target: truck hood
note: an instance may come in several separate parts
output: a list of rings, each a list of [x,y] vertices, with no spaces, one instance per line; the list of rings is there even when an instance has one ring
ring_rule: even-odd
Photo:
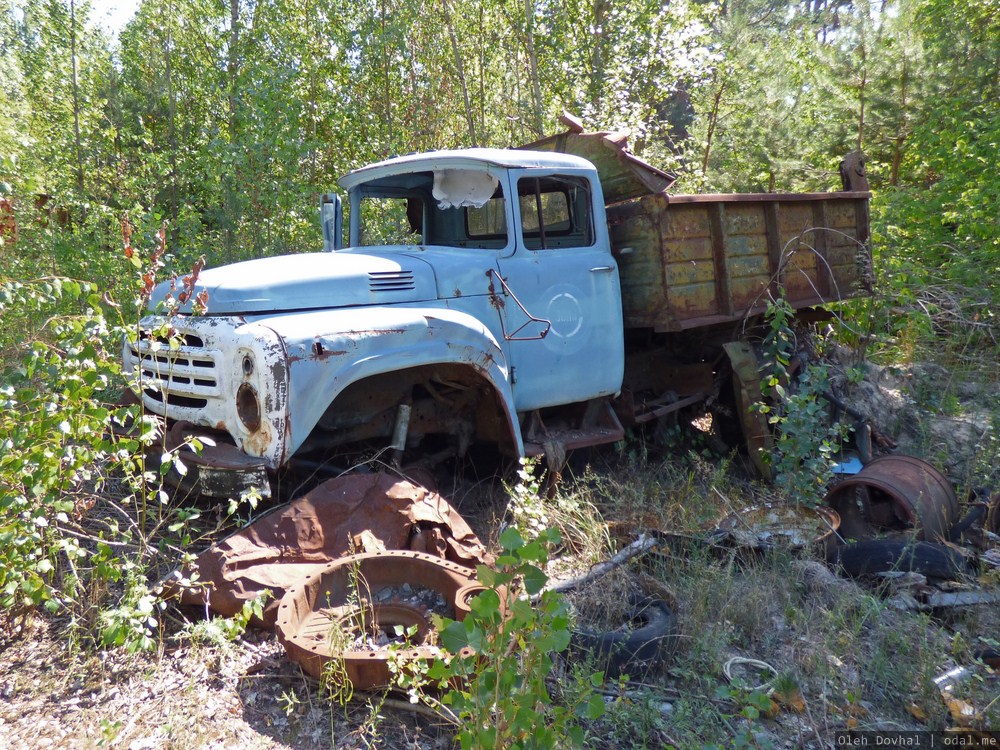
[[[208,314],[225,315],[426,301],[437,297],[434,274],[430,265],[418,258],[403,254],[345,253],[327,253],[323,252],[270,257],[203,270],[198,278],[197,291],[206,290]],[[151,298],[151,307],[164,300],[168,294],[178,295],[169,282],[158,284]],[[189,302],[180,308],[180,312],[191,312]]]

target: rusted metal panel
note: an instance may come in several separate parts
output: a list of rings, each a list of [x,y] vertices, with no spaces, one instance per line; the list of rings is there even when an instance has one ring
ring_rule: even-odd
[[[523,428],[525,456],[536,456],[549,455],[555,445],[561,452],[613,443],[625,438],[625,431],[609,401],[602,398],[560,409],[538,410],[529,415]]]
[[[264,608],[263,619],[265,626],[272,627],[278,614],[280,598],[309,574],[314,574],[353,551],[404,550],[434,554],[452,564],[472,568],[485,561],[485,548],[467,523],[442,496],[416,484],[385,473],[355,474],[328,480],[296,500],[262,516],[249,525],[201,553],[184,570],[184,578],[196,575],[206,587],[182,588],[173,575],[164,582],[168,594],[179,596],[183,604],[209,607],[225,617],[238,613],[245,603],[268,589],[276,596]]]
[[[868,192],[835,193],[686,196],[652,195],[607,208],[613,249],[620,266],[626,327],[648,327],[661,332],[680,331],[703,325],[734,321],[765,309],[769,294],[776,294],[779,282],[789,302],[797,309],[854,296],[863,290],[863,268],[871,262],[867,246]]]
[[[747,342],[727,342],[723,347],[730,360],[733,372],[733,383],[736,401],[736,409],[751,461],[761,476],[767,479],[773,478],[771,464],[765,460],[765,453],[769,453],[773,446],[773,438],[765,415],[751,407],[761,399],[760,376],[760,364],[753,349]]]
[[[844,192],[786,193],[741,193],[719,194],[671,194],[668,201],[672,204],[724,203],[737,202],[747,203],[776,201],[782,204],[804,202],[852,199],[861,199],[865,201],[870,199],[872,193],[863,191]]]
[[[698,206],[671,208],[668,216],[667,209],[670,202],[666,195],[652,197],[643,201],[642,205],[650,210],[662,211],[661,221],[663,225],[665,238],[671,240],[687,240],[697,238],[711,238],[711,230],[709,214]]]
[[[610,204],[628,200],[651,193],[659,193],[667,189],[676,181],[676,177],[645,162],[628,151],[627,134],[610,132],[584,133],[574,129],[568,132],[548,137],[520,147],[527,150],[552,151],[580,156],[593,163],[600,174],[605,201]]]

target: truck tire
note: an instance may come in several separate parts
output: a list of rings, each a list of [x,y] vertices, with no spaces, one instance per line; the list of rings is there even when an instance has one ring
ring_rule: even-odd
[[[614,679],[626,674],[633,678],[642,677],[658,670],[668,659],[677,639],[675,615],[670,605],[664,600],[646,598],[635,605],[623,627],[616,630],[600,632],[583,629],[575,630],[571,637],[571,652],[592,657],[596,666],[604,671],[606,677]]]
[[[877,539],[858,542],[838,547],[832,554],[832,560],[848,577],[857,578],[875,575],[879,573],[895,571],[920,573],[931,578],[954,579],[969,571],[967,562],[960,552],[941,544],[921,541],[901,541]]]

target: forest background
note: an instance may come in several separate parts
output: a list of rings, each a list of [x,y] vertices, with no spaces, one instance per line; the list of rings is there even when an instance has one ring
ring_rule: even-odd
[[[0,0],[0,190],[19,212],[21,251],[8,240],[1,251],[5,278],[31,278],[41,272],[114,285],[124,270],[118,237],[123,214],[148,231],[167,221],[169,247],[186,262],[204,253],[210,265],[274,253],[314,250],[319,246],[317,198],[348,170],[392,155],[436,148],[517,145],[560,130],[558,114],[572,111],[592,130],[628,129],[633,150],[649,162],[680,173],[679,192],[833,189],[837,184],[837,163],[852,148],[865,150],[873,190],[879,268],[901,288],[913,288],[911,277],[952,280],[994,296],[1000,267],[998,143],[1000,139],[1000,9],[996,0],[723,0],[492,0],[421,2],[414,0],[146,0],[116,40],[94,26],[90,3],[71,0]],[[45,221],[33,207],[44,200],[43,212],[59,212],[59,227]]]

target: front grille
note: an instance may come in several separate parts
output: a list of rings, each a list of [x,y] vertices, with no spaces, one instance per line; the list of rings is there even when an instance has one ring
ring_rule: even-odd
[[[220,352],[206,348],[201,338],[190,334],[169,340],[154,338],[144,334],[136,344],[130,344],[128,354],[133,371],[139,374],[143,391],[151,400],[171,406],[191,408],[204,408],[210,398],[219,396],[219,382],[217,372]]]
[[[401,270],[399,271],[373,272],[369,272],[369,285],[370,291],[374,293],[385,292],[407,291],[415,289],[413,271]]]

